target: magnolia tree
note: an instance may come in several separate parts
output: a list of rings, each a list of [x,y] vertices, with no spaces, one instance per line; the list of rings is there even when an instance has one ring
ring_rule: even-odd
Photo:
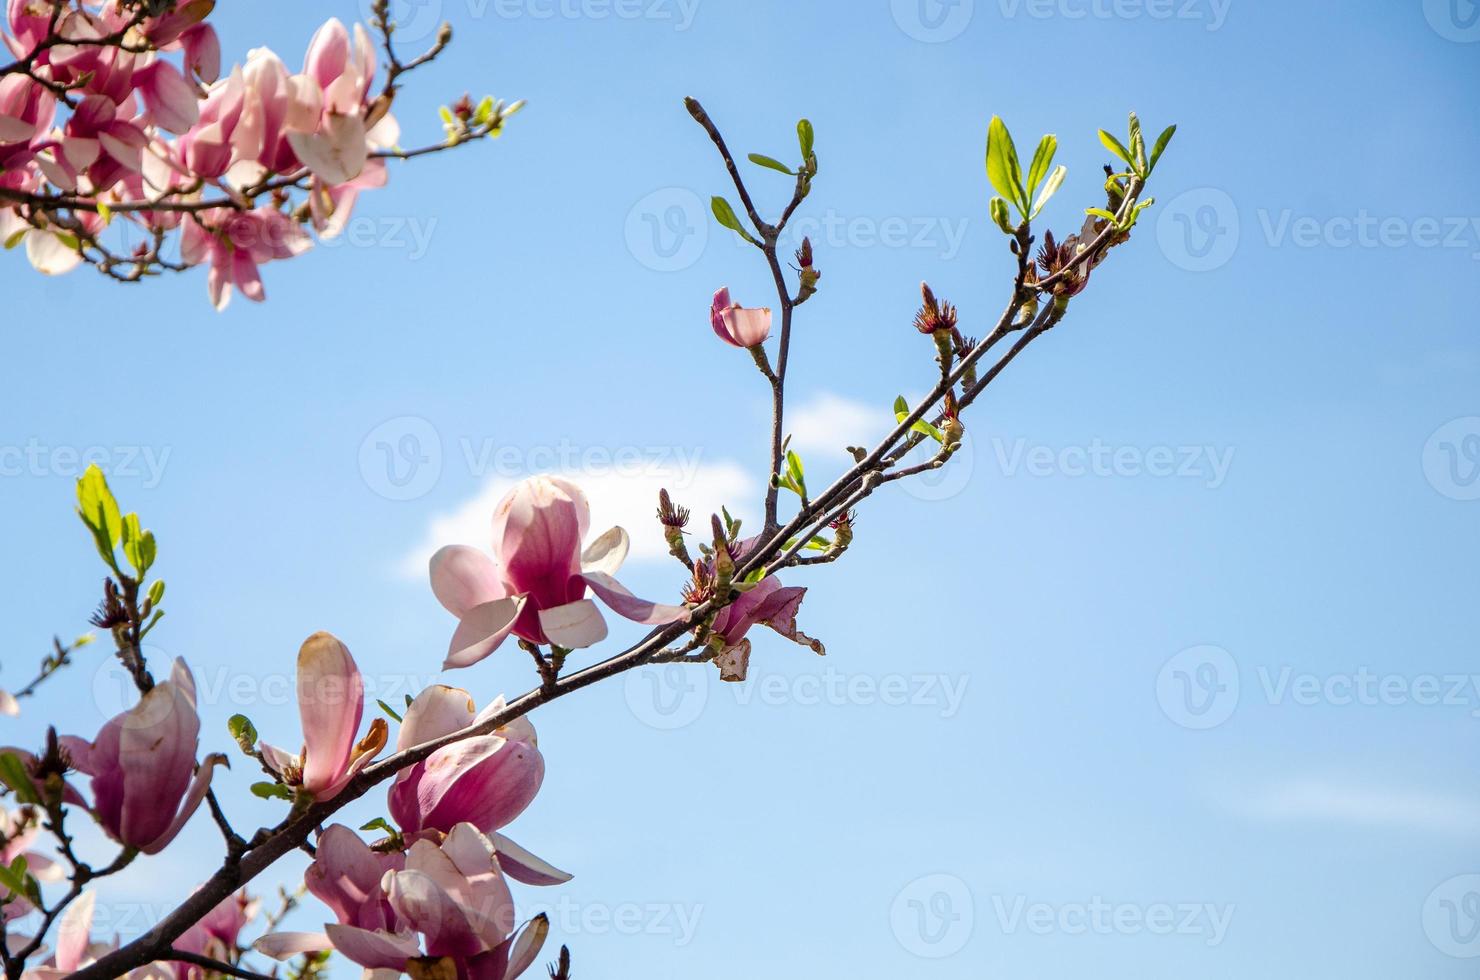
[[[164,615],[165,582],[150,576],[158,545],[135,513],[123,513],[100,471],[91,468],[77,483],[78,512],[107,570],[95,625],[138,688],[138,702],[90,734],[38,725],[29,747],[1,749],[0,953],[7,978],[193,978],[321,975],[335,954],[377,976],[503,980],[522,974],[539,956],[550,926],[542,915],[522,921],[511,885],[555,888],[571,877],[503,834],[540,790],[545,765],[529,715],[539,706],[642,665],[682,663],[742,682],[756,642],[769,632],[824,653],[797,625],[807,587],[787,582],[844,556],[854,544],[856,511],[880,487],[950,465],[965,433],[964,413],[1027,346],[1060,323],[1110,251],[1125,243],[1150,200],[1141,195],[1175,129],[1167,129],[1149,150],[1133,114],[1126,139],[1099,133],[1114,159],[1080,228],[1062,239],[1035,224],[1065,178],[1054,136],[1043,137],[1025,168],[1004,123],[994,117],[986,141],[991,216],[1015,261],[1004,308],[976,340],[964,334],[956,307],[922,286],[922,366],[934,355],[933,385],[918,403],[896,402],[896,426],[873,448],[850,448],[851,465],[827,487],[809,487],[803,462],[785,437],[789,349],[797,310],[818,295],[822,276],[807,240],[788,264],[777,244],[820,173],[811,123],[799,122],[796,164],[753,153],[748,161],[793,179],[792,198],[774,221],[763,217],[721,132],[696,100],[685,105],[717,149],[741,206],[713,198],[716,221],[753,245],[775,279],[775,307],[747,307],[720,288],[708,311],[715,336],[749,354],[774,400],[765,454],[771,476],[753,535],[724,512],[696,525],[682,502],[660,493],[654,527],[689,579],[681,595],[641,599],[616,578],[630,545],[622,527],[592,535],[587,498],[568,480],[540,476],[515,487],[490,514],[489,551],[452,545],[430,559],[430,589],[455,620],[442,667],[468,671],[492,656],[529,657],[534,687],[480,706],[466,690],[438,684],[366,721],[363,681],[349,649],[329,632],[308,637],[298,654],[296,679],[303,731],[259,732],[247,716],[217,719],[204,741],[189,664],[147,662],[143,644]],[[0,77],[0,199],[10,235],[45,272],[83,261],[126,281],[209,260],[212,296],[222,303],[233,285],[260,299],[257,263],[299,252],[311,233],[332,234],[362,189],[384,181],[384,157],[399,156],[389,110],[401,75],[439,52],[449,36],[411,62],[397,59],[383,4],[375,15],[384,61],[380,67],[367,31],[326,24],[296,76],[264,49],[222,78],[206,0],[69,6],[42,0],[10,0],[8,45],[17,60]],[[95,899],[111,875],[163,852],[202,809],[221,831],[221,863],[145,933],[126,943],[92,932]],[[274,826],[243,829],[211,786],[226,749],[263,773],[251,792],[284,808]],[[313,854],[300,889],[269,912],[253,897],[252,882],[292,851]],[[491,101],[446,112],[447,146],[496,134],[512,108]],[[56,643],[33,680],[0,694],[0,712],[24,716],[25,700],[82,655],[79,644]],[[651,628],[637,644],[600,656],[609,613]],[[333,819],[349,802],[382,791],[386,815],[356,830]],[[287,933],[279,924],[304,891],[313,897],[321,930]],[[128,221],[146,240],[125,258],[99,242],[109,222]],[[76,821],[92,819],[117,846],[104,854],[79,853]],[[571,957],[562,947],[549,973],[568,977]],[[178,230],[181,261],[160,254]]]

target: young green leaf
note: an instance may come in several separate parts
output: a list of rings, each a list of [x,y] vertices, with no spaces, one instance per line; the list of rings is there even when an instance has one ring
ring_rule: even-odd
[[[1062,184],[1067,172],[1067,168],[1061,164],[1049,176],[1033,207],[1032,217],[1036,217],[1056,192]]]
[[[927,436],[944,445],[945,438],[943,434],[938,428],[923,420],[918,420],[910,427],[913,431]],[[901,395],[896,401],[895,406],[896,421],[902,423],[910,413],[908,404]]]
[[[908,415],[910,410],[908,403],[902,394],[897,397],[893,407],[897,421],[902,421],[904,417]]]
[[[1035,153],[1029,172],[1026,190],[1028,196],[1032,197],[1037,190],[1039,184],[1049,172],[1057,149],[1057,139],[1052,133],[1043,137]]]
[[[754,164],[794,176],[794,172],[784,164],[774,158],[761,154],[752,153],[748,155],[748,159]]]
[[[753,239],[740,222],[729,202],[723,196],[714,196],[712,200],[712,210],[716,219],[721,225],[734,231],[742,236],[745,240],[754,243]]]
[[[377,703],[384,712],[399,723],[402,722],[402,716],[394,710],[383,700],[377,699]]]
[[[1107,210],[1100,208],[1089,208],[1084,212],[1088,215],[1096,217],[1113,223],[1117,220],[1115,215]]]
[[[1009,131],[999,116],[993,116],[989,128],[986,163],[989,180],[996,191],[1017,206],[1026,217],[1029,207],[1026,193],[1022,185],[1021,165]]]
[[[1132,111],[1129,115],[1129,127],[1130,147],[1133,157],[1133,169],[1143,177],[1147,171],[1147,161],[1145,144],[1140,121],[1136,113]]]
[[[18,246],[24,238],[30,227],[22,227],[11,234],[4,240],[4,250],[11,250]]]
[[[242,714],[235,714],[228,721],[228,730],[233,739],[244,753],[251,755],[255,752],[256,745],[258,741],[258,733],[250,719]]]
[[[797,127],[799,142],[803,160],[807,160],[813,156],[815,141],[815,134],[813,124],[806,118],[799,120]]]
[[[80,514],[87,525],[106,537],[110,550],[121,542],[123,530],[123,520],[117,503],[102,472],[96,464],[90,464],[82,476],[78,480],[76,489]]]
[[[160,603],[165,593],[166,586],[164,580],[155,580],[150,586],[148,592],[148,598],[152,607],[157,607]]]
[[[1103,129],[1099,131],[1099,136],[1102,143],[1109,151],[1123,161],[1129,166],[1133,166],[1132,156],[1122,143],[1113,135]]]
[[[250,790],[254,795],[265,800],[274,798],[291,801],[293,797],[293,792],[281,784],[263,781],[251,784]]]
[[[1153,172],[1158,162],[1177,130],[1177,125],[1172,125],[1161,133],[1154,146],[1148,163],[1147,172],[1148,177]]]
[[[364,831],[381,830],[392,836],[399,836],[396,830],[384,817],[380,817],[365,823],[359,830]]]
[[[1012,225],[1007,201],[999,197],[993,197],[990,203],[990,211],[992,219],[1003,232],[1009,235],[1015,235],[1015,230]]]
[[[34,784],[19,757],[12,752],[0,753],[0,779],[15,795],[19,802],[34,804],[41,802]]]
[[[803,465],[800,457],[793,451],[788,450],[786,457],[787,477],[794,486],[799,495],[805,498],[807,494]]]

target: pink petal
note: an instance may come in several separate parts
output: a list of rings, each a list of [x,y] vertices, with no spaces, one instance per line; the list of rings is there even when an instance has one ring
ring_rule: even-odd
[[[503,872],[512,878],[525,884],[540,886],[561,884],[572,879],[572,875],[557,868],[525,849],[507,837],[496,833],[489,836],[495,848],[499,865]]]
[[[89,890],[82,893],[65,911],[58,924],[56,939],[55,965],[63,971],[73,971],[79,968],[88,948],[97,894]]]
[[[226,756],[218,753],[207,756],[198,769],[186,795],[170,824],[158,838],[139,848],[142,853],[155,854],[160,852],[172,842],[200,805],[209,789],[215,766],[227,764]]]
[[[252,949],[265,956],[282,962],[304,953],[317,952],[335,948],[325,933],[293,932],[279,932],[264,935],[252,944]]]
[[[397,742],[397,752],[455,733],[472,724],[475,716],[475,704],[467,691],[444,685],[434,685],[422,691],[405,712]]]
[[[301,647],[297,667],[297,692],[305,744],[303,775],[303,788],[317,797],[344,773],[355,744],[363,714],[363,682],[354,659],[343,643],[327,632],[318,632],[307,639]]]
[[[490,735],[466,739],[435,751],[420,767],[412,785],[419,818],[417,829],[434,828],[447,832],[460,823],[469,823],[487,833],[510,823],[533,801],[543,780],[544,764],[541,752],[530,743]]]
[[[688,615],[688,610],[682,606],[664,605],[637,598],[612,576],[596,571],[588,571],[581,576],[606,605],[624,618],[647,625],[665,624],[678,621]]]
[[[630,541],[627,533],[622,527],[613,527],[601,535],[586,548],[582,555],[582,571],[592,571],[614,575],[625,561],[630,549]]]
[[[524,599],[504,598],[474,607],[462,618],[449,646],[449,653],[443,664],[444,669],[466,667],[485,659],[508,637],[525,605]]]
[[[428,955],[461,957],[476,954],[483,947],[467,916],[454,900],[426,872],[407,870],[388,875],[387,897],[397,915],[425,938],[425,947]]]
[[[328,114],[316,134],[289,132],[288,139],[294,151],[300,159],[313,173],[327,184],[334,185],[350,182],[362,172],[368,157],[364,120],[359,114]]]
[[[737,345],[748,348],[764,342],[769,336],[772,319],[771,311],[765,308],[755,309],[733,307],[722,314],[722,319],[726,330]]]
[[[507,954],[508,962],[503,975],[503,980],[513,980],[522,974],[537,958],[549,931],[548,917],[542,913],[532,919],[518,935],[511,940],[511,944]]]
[[[380,882],[386,870],[374,851],[350,828],[337,824],[327,828],[318,838],[315,859],[304,874],[304,883],[308,891],[330,908],[341,922],[360,924],[381,924],[377,904],[381,896]]]
[[[350,960],[369,969],[402,970],[408,959],[419,956],[421,952],[415,934],[394,934],[382,931],[372,931],[340,924],[327,924],[325,931],[334,948]]]
[[[539,611],[539,620],[541,628],[551,643],[570,649],[583,649],[594,645],[605,639],[608,634],[607,626],[596,604],[591,599],[583,599],[575,602]]]
[[[159,59],[135,77],[137,83],[140,75],[145,76],[138,90],[155,124],[172,133],[183,134],[199,120],[199,104],[194,89],[171,64]]]
[[[170,680],[157,685],[120,718],[118,763],[123,775],[124,797],[119,829],[122,841],[144,850],[167,833],[192,779],[200,724],[195,708],[194,681],[182,660],[176,659]]]
[[[553,606],[580,598],[582,593],[567,595],[570,576],[578,571],[582,543],[589,526],[589,506],[583,493],[574,484],[557,477],[542,476],[523,481],[496,506],[493,521],[493,543],[506,581],[514,592],[534,595],[539,606]]]
[[[429,563],[431,587],[439,602],[455,616],[461,617],[475,606],[505,597],[496,566],[483,552],[471,547],[456,545],[442,548],[433,555]]]

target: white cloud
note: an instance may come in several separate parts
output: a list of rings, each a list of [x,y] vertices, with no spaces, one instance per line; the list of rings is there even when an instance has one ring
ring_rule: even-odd
[[[816,452],[842,455],[846,446],[873,447],[890,429],[893,421],[888,404],[870,405],[858,402],[831,392],[822,392],[787,414],[787,429],[792,437],[791,445],[801,453]]]
[[[627,529],[631,538],[630,561],[653,561],[667,556],[667,549],[655,518],[658,490],[666,487],[676,503],[690,508],[694,514],[691,528],[707,526],[708,516],[726,505],[735,517],[750,517],[749,506],[760,497],[760,482],[736,463],[725,461],[713,464],[650,464],[623,473],[610,470],[597,473],[567,470],[556,473],[578,484],[590,500],[592,536],[616,524]],[[429,558],[439,547],[456,543],[488,549],[491,519],[495,506],[520,479],[502,476],[489,480],[478,494],[454,510],[433,518],[421,542],[397,562],[397,572],[408,578],[425,578]]]
[[[1275,822],[1301,822],[1336,823],[1367,827],[1395,828],[1469,837],[1480,831],[1480,799],[1390,787],[1373,786],[1328,779],[1306,777],[1286,780],[1230,800],[1231,805],[1245,816]]]

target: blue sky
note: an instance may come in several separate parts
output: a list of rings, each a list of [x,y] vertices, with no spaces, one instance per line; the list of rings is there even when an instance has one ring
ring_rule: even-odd
[[[50,639],[83,631],[101,576],[69,505],[78,456],[98,447],[120,497],[158,533],[169,594],[154,656],[186,656],[201,683],[208,749],[226,749],[225,718],[245,710],[270,740],[298,738],[287,687],[298,643],[319,628],[344,638],[379,693],[432,682],[452,624],[415,570],[431,546],[478,537],[499,488],[533,471],[564,467],[590,488],[598,514],[646,538],[625,577],[640,593],[673,594],[682,578],[653,545],[649,495],[662,482],[693,504],[755,513],[768,399],[746,356],[716,343],[704,319],[711,292],[727,283],[746,304],[769,303],[765,268],[702,213],[726,177],[680,99],[699,96],[738,151],[792,156],[796,118],[814,120],[822,174],[799,216],[817,247],[823,292],[800,313],[794,349],[794,430],[817,478],[842,466],[840,448],[885,426],[893,397],[929,386],[931,350],[909,325],[922,277],[961,307],[968,332],[981,332],[1003,306],[1010,259],[989,220],[982,157],[987,119],[1001,113],[1022,145],[1055,131],[1070,177],[1045,218],[1065,230],[1097,196],[1101,126],[1119,131],[1127,109],[1181,129],[1151,189],[1159,202],[1058,328],[1015,365],[969,417],[970,449],[935,485],[892,489],[867,507],[848,559],[805,577],[804,629],[829,643],[824,661],[777,638],[760,642],[749,685],[723,688],[708,672],[642,674],[579,694],[535,714],[549,773],[541,796],[509,833],[577,876],[560,890],[519,892],[530,908],[548,907],[581,975],[735,978],[755,976],[1461,978],[1480,954],[1475,619],[1480,498],[1480,192],[1476,185],[1480,10],[1467,0],[1254,3],[1247,0],[871,0],[854,4],[636,0],[436,0],[400,11],[412,35],[450,19],[456,44],[397,104],[406,145],[437,139],[436,107],[468,90],[531,102],[499,142],[393,169],[389,188],[363,198],[347,241],[264,269],[269,302],[211,312],[202,273],[124,289],[82,272],[47,281],[6,255],[3,383],[4,683],[19,684]],[[215,829],[198,817],[177,849],[132,867],[100,904],[125,934],[143,928],[215,862]],[[49,715],[88,735],[119,705],[117,678],[96,646],[9,725],[29,745]],[[265,42],[293,65],[324,16],[357,17],[353,3],[320,3],[266,17],[225,4],[217,20],[230,58]],[[531,685],[529,660],[513,650],[446,679],[486,700]],[[248,798],[241,764],[222,780],[239,826],[276,820],[278,806]],[[789,181],[756,169],[751,183],[767,211],[784,203]],[[355,824],[382,812],[373,798],[352,809]]]

